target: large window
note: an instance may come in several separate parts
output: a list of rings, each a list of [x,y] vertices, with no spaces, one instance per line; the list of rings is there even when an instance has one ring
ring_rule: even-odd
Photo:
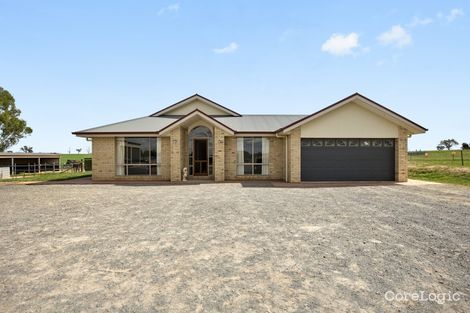
[[[150,137],[120,137],[116,139],[116,175],[126,176],[127,175],[160,175],[160,138]]]
[[[269,139],[262,137],[244,137],[242,138],[237,138],[237,175],[268,175],[269,171]]]

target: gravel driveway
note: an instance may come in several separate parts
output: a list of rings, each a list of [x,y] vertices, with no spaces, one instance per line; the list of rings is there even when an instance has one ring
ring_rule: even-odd
[[[310,312],[314,311],[339,312],[470,312],[470,188],[431,184],[347,187],[335,188],[277,188],[264,184],[258,185],[218,184],[154,186],[122,185],[58,185],[0,186],[0,312],[96,312]],[[429,299],[444,294],[453,296],[454,301],[445,300],[443,305]],[[401,298],[406,293],[420,293],[423,301]]]

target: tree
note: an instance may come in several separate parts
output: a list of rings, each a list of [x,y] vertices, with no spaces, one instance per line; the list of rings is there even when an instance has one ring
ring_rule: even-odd
[[[26,121],[19,118],[21,111],[17,108],[15,104],[15,100],[11,94],[6,90],[0,87],[0,152],[3,152],[13,145],[17,144],[19,140],[32,133],[32,129],[26,125]]]
[[[470,147],[468,143],[462,143],[462,150],[466,150],[470,149]]]
[[[33,148],[29,146],[26,146],[26,145],[22,147],[21,146],[20,150],[25,153],[33,153]]]
[[[82,150],[81,148],[77,148],[76,150],[79,155]]]
[[[436,148],[438,151],[441,151],[445,149],[445,146],[441,144],[438,144]]]
[[[460,144],[454,139],[447,139],[445,140],[441,140],[440,145],[442,145],[448,150],[449,150],[454,146]]]

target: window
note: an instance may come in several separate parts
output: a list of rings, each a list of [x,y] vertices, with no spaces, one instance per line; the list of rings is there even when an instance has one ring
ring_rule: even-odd
[[[385,139],[383,143],[383,146],[386,147],[393,147],[394,145],[394,140],[392,139]]]
[[[375,139],[373,140],[372,141],[372,146],[375,147],[382,147],[382,140],[380,139]]]
[[[359,141],[356,139],[350,139],[349,142],[349,146],[352,147],[358,147],[359,145]]]
[[[326,139],[325,142],[325,146],[328,147],[334,147],[335,145],[335,140],[333,139]]]
[[[315,147],[322,147],[323,145],[323,140],[319,139],[312,139],[312,146]]]
[[[160,155],[161,147],[160,138],[150,137],[118,137],[116,140],[116,175],[122,176],[141,175],[160,175]]]
[[[362,139],[360,142],[360,146],[363,147],[370,147],[371,145],[371,141],[367,139]]]
[[[237,175],[268,175],[269,161],[269,139],[262,137],[244,137],[242,138],[237,138]]]
[[[347,140],[343,139],[337,139],[336,142],[336,146],[339,147],[346,147],[347,145]]]

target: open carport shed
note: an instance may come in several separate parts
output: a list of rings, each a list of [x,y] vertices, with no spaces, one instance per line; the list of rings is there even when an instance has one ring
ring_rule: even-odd
[[[23,173],[36,173],[44,171],[56,171],[60,169],[60,154],[56,153],[0,153],[0,167],[9,167],[12,175]]]

